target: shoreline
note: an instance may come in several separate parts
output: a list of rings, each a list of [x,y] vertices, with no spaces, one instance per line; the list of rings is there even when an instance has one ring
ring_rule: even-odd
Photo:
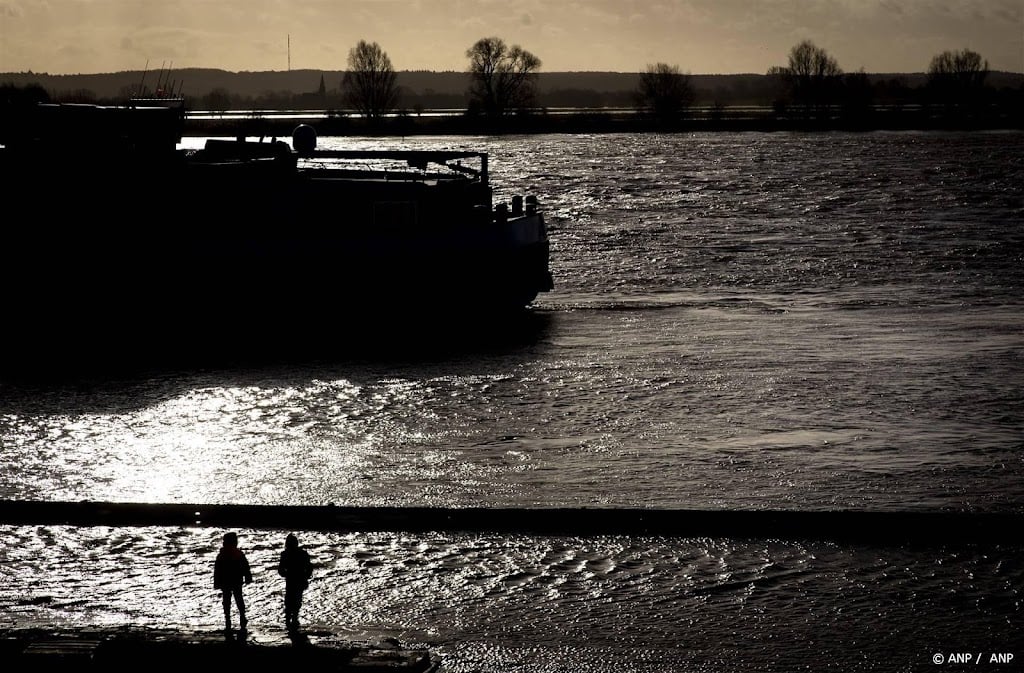
[[[675,537],[711,537],[820,539],[846,542],[944,544],[978,543],[991,544],[1020,544],[1024,539],[1024,512],[902,511],[870,511],[696,510],[620,508],[517,508],[367,507],[340,506],[205,504],[101,502],[57,502],[4,500],[0,502],[0,525],[159,526],[278,529],[359,532],[422,532],[435,531],[563,536],[636,535]]]
[[[184,137],[229,136],[289,137],[298,124],[310,124],[322,136],[370,136],[393,137],[448,135],[492,136],[499,135],[746,132],[768,133],[785,132],[960,131],[1024,131],[1024,113],[1013,111],[972,115],[941,115],[915,111],[890,111],[821,120],[782,116],[720,117],[697,117],[665,122],[634,114],[613,113],[596,111],[561,115],[534,114],[493,121],[482,118],[461,116],[435,117],[399,116],[373,122],[357,117],[278,118],[256,114],[245,119],[185,119],[182,133]]]
[[[133,671],[148,663],[164,668],[199,671],[222,671],[236,668],[256,671],[275,669],[331,670],[346,673],[390,671],[405,673],[431,673],[441,665],[437,655],[425,649],[404,647],[395,638],[387,637],[366,640],[363,634],[350,634],[316,628],[304,629],[290,634],[281,629],[234,630],[230,632],[179,627],[150,628],[127,625],[110,626],[54,627],[38,626],[0,628],[0,658],[8,671],[56,670],[80,671],[84,670]]]

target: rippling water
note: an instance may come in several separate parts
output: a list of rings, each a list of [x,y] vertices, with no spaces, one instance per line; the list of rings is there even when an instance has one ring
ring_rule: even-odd
[[[542,296],[517,334],[440,352],[343,354],[329,360],[194,371],[158,371],[132,379],[54,384],[8,383],[0,387],[0,497],[14,499],[353,505],[694,507],[699,509],[1024,510],[1024,133],[727,134],[702,135],[540,136],[506,138],[320,139],[331,146],[487,149],[499,198],[536,193],[550,222],[555,291]],[[381,534],[307,535],[320,567],[306,609],[308,622],[391,630],[445,649],[450,670],[546,670],[899,669],[930,668],[933,651],[1015,651],[1021,661],[1021,548],[961,545],[945,539],[925,548],[837,545],[771,538],[764,540],[438,536],[426,539]],[[218,624],[218,608],[206,577],[220,531],[1,527],[5,607],[10,621]],[[269,572],[251,589],[258,622],[276,625],[280,589]],[[276,531],[241,531],[249,551],[267,564],[281,541]]]

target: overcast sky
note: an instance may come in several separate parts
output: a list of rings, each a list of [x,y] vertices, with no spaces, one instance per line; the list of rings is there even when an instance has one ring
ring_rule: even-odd
[[[693,74],[764,73],[770,66],[784,64],[791,46],[808,38],[831,53],[845,71],[924,72],[932,56],[944,50],[974,49],[989,61],[990,69],[1024,72],[1024,0],[0,0],[0,72],[98,73],[168,66],[217,68],[235,71],[285,70],[290,68],[344,70],[348,51],[360,39],[379,42],[398,70],[465,70],[465,50],[481,37],[496,36],[533,52],[543,61],[542,71],[639,71],[648,63],[666,62]]]

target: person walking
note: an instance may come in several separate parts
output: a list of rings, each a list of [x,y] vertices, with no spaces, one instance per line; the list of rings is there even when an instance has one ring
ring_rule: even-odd
[[[231,602],[233,597],[238,610],[240,630],[244,631],[247,627],[247,622],[243,592],[243,584],[249,584],[253,581],[247,556],[239,549],[237,534],[233,532],[228,532],[223,535],[223,545],[216,558],[214,569],[214,587],[222,592],[222,601],[225,620],[225,631],[231,631]]]
[[[304,591],[307,587],[312,574],[313,569],[309,554],[299,544],[296,536],[291,533],[286,537],[284,550],[281,554],[277,572],[285,578],[285,615],[286,627],[290,630],[297,629],[299,625],[299,615]]]

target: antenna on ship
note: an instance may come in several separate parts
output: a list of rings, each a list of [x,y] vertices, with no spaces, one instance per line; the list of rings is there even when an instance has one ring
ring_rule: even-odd
[[[160,97],[163,97],[167,95],[167,88],[169,84],[170,86],[171,93],[173,93],[174,84],[171,78],[171,70],[173,65],[173,61],[170,61],[167,66],[163,83],[163,88],[160,93]]]
[[[163,72],[167,61],[162,61],[160,68],[157,73],[157,80],[155,86],[155,91],[159,92],[163,75]]]
[[[140,81],[140,85],[139,89],[138,96],[144,96],[144,86],[145,79],[148,69],[149,60],[147,59],[146,65],[143,71],[142,76]]]
[[[287,34],[287,66],[289,73],[291,68],[290,53],[290,34]]]

